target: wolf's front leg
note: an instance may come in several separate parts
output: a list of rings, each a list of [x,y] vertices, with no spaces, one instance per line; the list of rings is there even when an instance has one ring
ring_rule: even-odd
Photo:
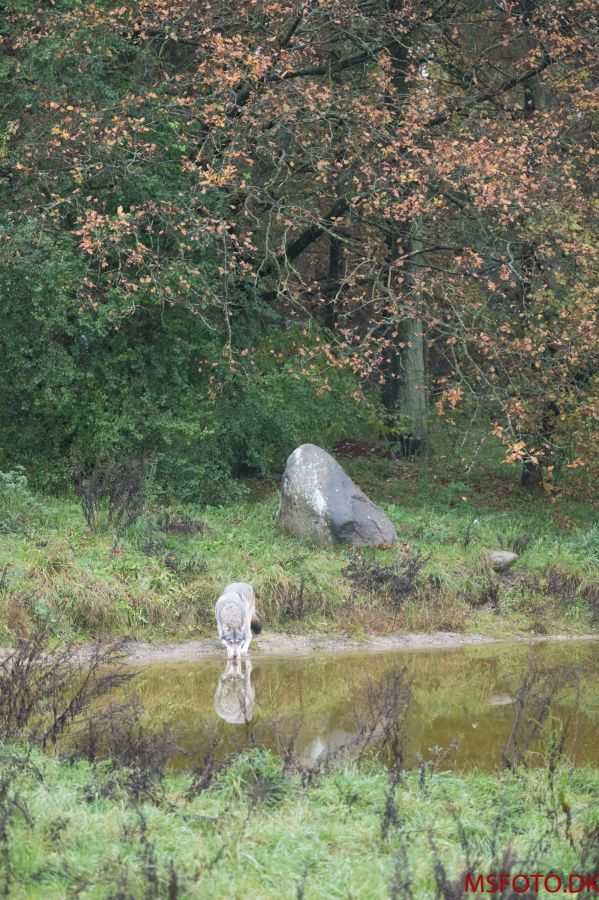
[[[246,637],[240,651],[243,656],[248,654],[249,645],[252,637],[251,626],[251,618],[252,617],[248,616],[246,622],[245,631]]]

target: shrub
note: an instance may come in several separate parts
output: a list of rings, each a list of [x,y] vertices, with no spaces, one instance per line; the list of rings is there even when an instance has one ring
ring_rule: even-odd
[[[94,701],[112,691],[132,677],[124,671],[122,643],[104,644],[96,641],[85,655],[72,644],[49,653],[48,631],[42,628],[19,642],[16,648],[0,662],[0,741],[24,738],[42,747],[55,743],[57,739]]]
[[[5,533],[19,531],[23,528],[29,517],[39,513],[39,505],[29,490],[27,478],[22,467],[19,466],[10,471],[0,473],[0,533]]]
[[[98,461],[86,472],[83,466],[79,465],[74,473],[73,482],[75,490],[79,498],[88,527],[95,529],[100,525],[102,507],[107,505],[107,524],[115,529],[119,536],[140,517],[143,509],[145,480],[148,472],[148,458],[142,457],[119,464],[108,464],[103,461]]]
[[[362,557],[353,560],[343,572],[353,585],[361,590],[371,593],[384,593],[388,600],[394,612],[399,612],[405,600],[413,595],[419,582],[420,573],[430,559],[430,555],[424,556],[418,551],[408,551],[393,564],[387,565],[382,565],[373,560],[368,561]]]

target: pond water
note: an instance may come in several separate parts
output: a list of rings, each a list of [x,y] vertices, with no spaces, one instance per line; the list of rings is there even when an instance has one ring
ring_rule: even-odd
[[[515,741],[524,744],[537,716],[546,717],[543,701],[559,685],[545,721],[545,737],[530,746],[532,762],[546,745],[546,733],[552,723],[559,729],[568,722],[565,751],[573,762],[599,764],[599,642],[578,641],[528,644],[500,644],[456,649],[401,652],[335,653],[283,659],[255,656],[239,668],[227,667],[225,658],[207,659],[192,663],[149,666],[140,670],[126,690],[138,695],[155,724],[169,725],[177,731],[180,750],[171,761],[175,768],[195,766],[213,741],[217,741],[216,756],[258,745],[283,753],[291,740],[302,761],[315,761],[334,751],[355,755],[362,747],[356,736],[366,727],[376,743],[389,721],[389,695],[400,713],[404,765],[414,768],[423,760],[436,761],[441,769],[492,769],[499,764],[512,734],[511,752]],[[517,699],[525,675],[532,682],[525,698]],[[532,671],[545,672],[540,679],[531,677]],[[515,732],[517,712],[523,707]]]

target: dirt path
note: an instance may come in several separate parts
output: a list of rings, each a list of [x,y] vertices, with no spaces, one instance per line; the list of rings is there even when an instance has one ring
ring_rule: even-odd
[[[427,634],[411,633],[388,636],[371,636],[364,640],[294,635],[286,633],[264,634],[252,640],[251,655],[256,658],[263,657],[285,657],[338,652],[447,649],[476,645],[500,643],[533,643],[553,641],[597,640],[599,635],[550,635],[506,638],[500,639],[477,634],[468,635],[448,632],[435,632]],[[211,657],[224,655],[224,649],[217,639],[204,638],[185,642],[152,644],[145,642],[130,642],[126,647],[129,662],[136,665],[184,662],[191,662]]]
[[[267,633],[253,639],[251,646],[251,656],[255,659],[267,657],[280,658],[335,653],[401,651],[452,649],[469,646],[508,643],[533,643],[599,640],[599,634],[512,636],[505,638],[495,638],[479,634],[466,634],[450,632],[433,632],[429,633],[407,633],[395,635],[372,635],[362,640],[314,635],[305,636],[286,633]],[[154,643],[132,640],[124,643],[125,663],[131,665],[150,665],[170,663],[187,663],[220,656],[225,658],[225,652],[221,642],[211,637],[187,641]],[[74,657],[83,663],[88,658],[92,644],[81,644]],[[0,647],[0,663],[11,654],[12,648]]]

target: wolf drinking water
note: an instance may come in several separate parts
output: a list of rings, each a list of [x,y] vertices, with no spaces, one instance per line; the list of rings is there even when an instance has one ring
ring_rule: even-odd
[[[236,659],[242,654],[247,654],[252,634],[259,634],[261,630],[261,624],[256,614],[254,590],[250,584],[242,582],[229,584],[224,590],[216,604],[215,610],[218,634],[226,648],[229,659]]]

